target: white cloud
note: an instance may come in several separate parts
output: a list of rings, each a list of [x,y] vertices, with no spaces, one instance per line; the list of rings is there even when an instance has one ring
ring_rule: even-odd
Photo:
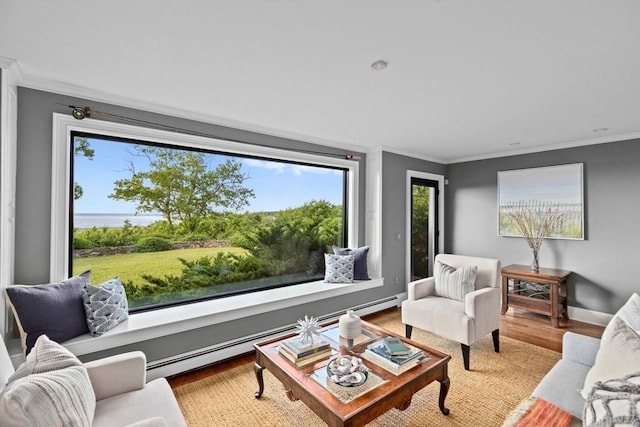
[[[284,172],[288,165],[284,163],[266,161],[257,159],[253,159],[249,158],[250,159],[243,159],[244,164],[250,167],[261,168],[270,170],[274,170],[280,172]]]
[[[261,168],[276,171],[280,173],[288,172],[298,177],[304,173],[310,173],[322,175],[333,173],[341,174],[341,171],[325,168],[313,166],[282,163],[248,158],[250,159],[243,159],[243,163],[248,167]]]

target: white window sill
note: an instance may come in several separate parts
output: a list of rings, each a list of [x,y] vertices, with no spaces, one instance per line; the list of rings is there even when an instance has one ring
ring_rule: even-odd
[[[134,314],[130,315],[128,320],[99,337],[93,337],[88,334],[65,341],[64,346],[77,355],[82,355],[195,329],[311,302],[383,286],[385,280],[381,278],[364,281],[359,281],[349,284],[335,284],[319,281],[207,301]]]

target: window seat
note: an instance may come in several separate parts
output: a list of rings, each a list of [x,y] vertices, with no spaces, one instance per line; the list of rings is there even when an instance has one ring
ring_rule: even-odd
[[[88,333],[74,338],[63,343],[70,351],[79,356],[151,339],[178,333],[290,307],[383,286],[385,279],[380,278],[346,284],[327,283],[319,281],[207,301],[133,314],[124,322],[99,337],[93,337]],[[16,345],[11,345],[12,353],[16,352]],[[18,353],[22,351],[17,344]]]

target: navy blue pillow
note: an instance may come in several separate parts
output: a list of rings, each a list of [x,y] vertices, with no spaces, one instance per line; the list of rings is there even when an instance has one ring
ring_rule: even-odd
[[[89,332],[82,298],[83,288],[90,283],[90,272],[85,272],[80,275],[68,279],[61,282],[38,285],[15,286],[7,287],[6,292],[18,321],[26,334],[26,354],[28,354],[40,335],[45,334],[52,340],[60,343],[72,338]]]
[[[367,260],[368,256],[369,246],[366,246],[355,249],[343,248],[339,248],[333,245],[333,250],[335,255],[354,255],[355,259],[354,264],[354,280],[369,280]]]

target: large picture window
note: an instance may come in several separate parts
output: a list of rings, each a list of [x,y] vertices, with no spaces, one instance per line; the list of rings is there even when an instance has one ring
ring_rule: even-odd
[[[96,284],[118,276],[125,286],[131,312],[320,280],[324,277],[324,254],[334,246],[348,246],[353,239],[353,187],[356,162],[340,159],[250,146],[218,140],[117,125],[105,133],[105,122],[83,121],[67,127],[66,160],[66,193],[67,216],[66,269],[70,276],[91,269],[92,283]]]

